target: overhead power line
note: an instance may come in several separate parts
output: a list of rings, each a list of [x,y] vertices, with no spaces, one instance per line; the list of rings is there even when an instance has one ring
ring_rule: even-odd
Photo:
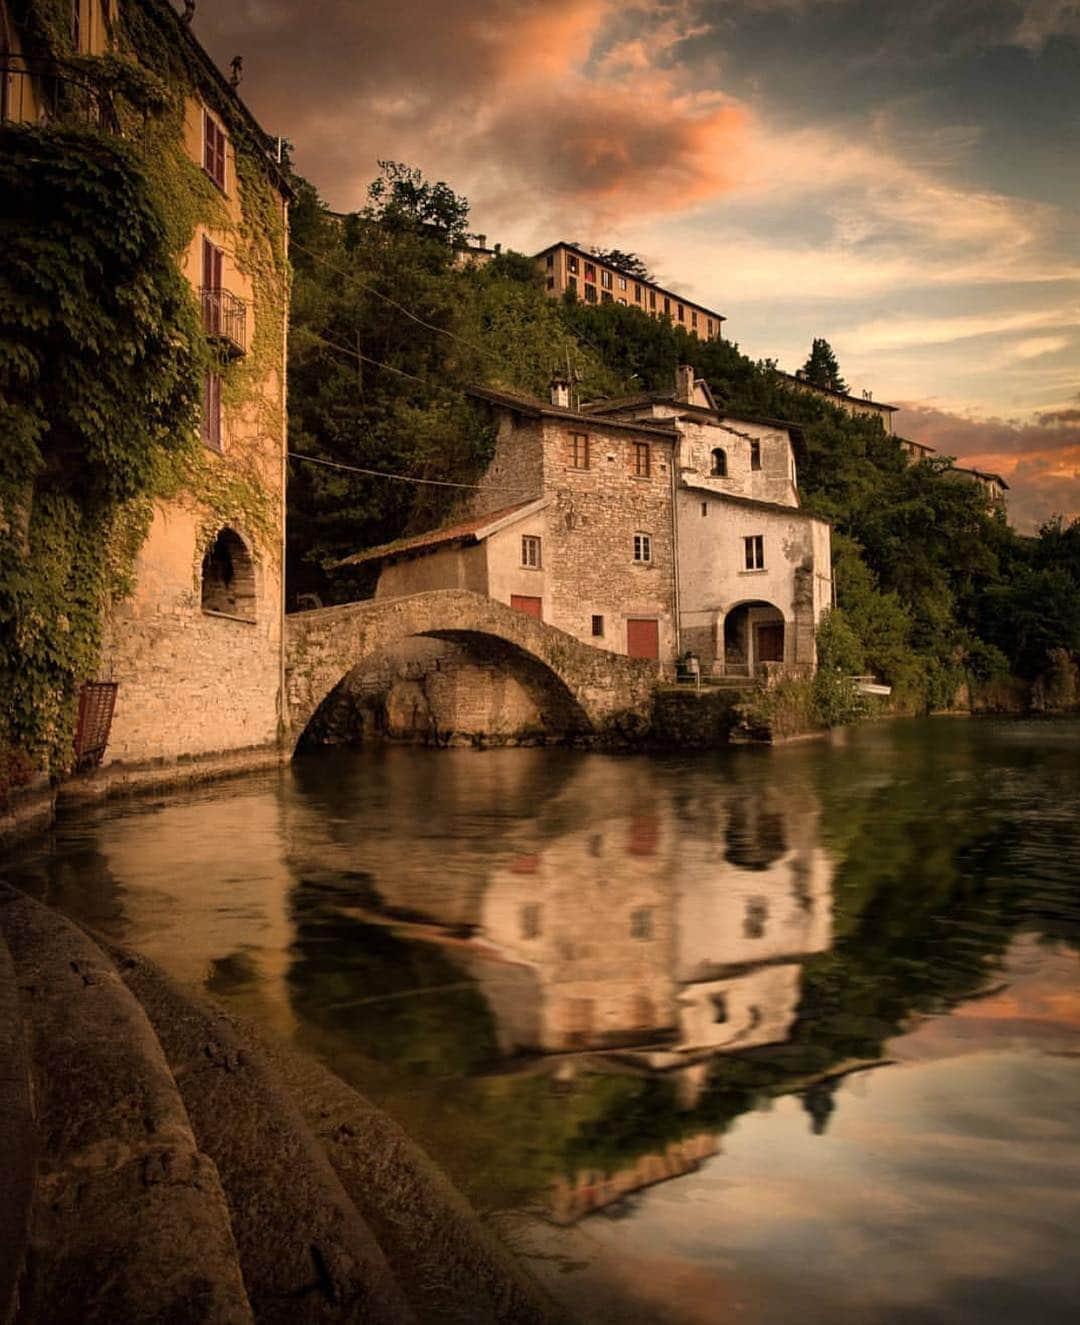
[[[287,453],[290,458],[329,468],[387,480],[429,486],[459,489],[498,491],[519,493],[531,491],[531,489],[516,487],[503,487],[485,484],[465,483],[426,479],[415,476],[396,474],[327,460],[290,450]]]

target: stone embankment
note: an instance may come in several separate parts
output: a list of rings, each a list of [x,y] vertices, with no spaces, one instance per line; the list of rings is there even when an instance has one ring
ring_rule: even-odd
[[[142,958],[97,940],[50,909],[0,883],[0,1165],[5,1176],[5,1199],[0,1204],[0,1325],[137,1325],[141,1322],[222,1325],[364,1322],[368,1325],[554,1325],[565,1320],[441,1174],[393,1122],[326,1070],[187,994]]]

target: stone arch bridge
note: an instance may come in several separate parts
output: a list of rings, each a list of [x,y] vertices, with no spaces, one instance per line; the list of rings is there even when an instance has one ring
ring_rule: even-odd
[[[527,614],[468,590],[444,589],[395,598],[375,599],[291,614],[286,617],[286,687],[289,728],[286,745],[293,752],[315,714],[343,679],[375,654],[411,637],[453,641],[506,664],[544,696],[550,727],[564,736],[617,741],[646,727],[658,673],[657,664],[593,648]]]

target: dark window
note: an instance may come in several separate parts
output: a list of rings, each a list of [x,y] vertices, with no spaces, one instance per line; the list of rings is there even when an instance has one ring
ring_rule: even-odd
[[[665,297],[663,301],[663,311],[665,315],[670,315],[671,308],[670,303],[670,298]]]
[[[590,469],[590,455],[589,438],[587,434],[573,433],[571,437],[572,456],[571,463],[572,467],[578,469]]]
[[[602,637],[604,633],[604,616],[594,614],[591,618],[591,632],[593,637]]]
[[[546,278],[546,288],[550,290],[555,287],[555,279],[552,275]]]
[[[639,477],[649,477],[651,473],[651,444],[639,442],[634,444],[635,475]]]
[[[679,321],[685,321],[685,310],[684,306],[680,302],[677,306],[677,316]]]
[[[696,328],[698,324],[698,315],[696,310],[691,310],[691,327]]]
[[[653,936],[653,908],[643,907],[633,910],[630,914],[629,932],[632,939],[647,940]]]
[[[532,940],[541,936],[541,905],[536,903],[528,903],[521,906],[520,911],[520,935],[523,940]]]
[[[576,295],[578,288],[578,281],[576,276],[569,276],[567,282],[567,288]]]
[[[635,301],[641,304],[643,295],[642,287],[637,283],[635,286]]]
[[[601,291],[601,302],[613,302],[613,296],[611,291],[605,289]]]
[[[586,262],[584,272],[585,280],[587,281],[595,282],[596,278],[596,269],[593,263]]]
[[[568,255],[567,260],[568,271],[576,274],[579,270],[579,262],[577,257],[573,255]]]
[[[762,898],[752,898],[747,901],[743,925],[744,937],[758,939],[764,936],[768,912],[767,902]]]
[[[549,253],[546,257],[546,265],[548,269],[552,269],[554,266],[554,254]]]
[[[226,134],[209,112],[204,110],[204,146],[203,167],[206,172],[222,191],[226,191]]]
[[[255,572],[252,558],[242,539],[230,528],[221,529],[204,556],[202,567],[201,605],[203,612],[232,616],[254,622],[256,614]]]
[[[751,470],[761,470],[761,442],[753,439],[750,443],[750,466]]]
[[[764,568],[763,535],[744,537],[745,561],[746,570],[759,570]]]
[[[701,504],[701,514],[702,518],[707,517],[708,511],[708,503],[703,501]]]
[[[595,285],[591,284],[585,284],[585,297],[586,301],[595,304],[597,301],[597,291]]]
[[[713,1020],[714,1024],[723,1024],[727,1022],[728,1018],[727,998],[725,994],[721,993],[709,994],[709,1000],[713,1008]]]
[[[712,476],[719,477],[727,477],[727,460],[726,451],[722,448],[714,448],[711,454],[712,465],[711,470]]]
[[[655,311],[657,304],[655,291],[649,290],[649,308]]]
[[[208,370],[204,378],[203,404],[201,422],[201,434],[204,444],[211,449],[220,452],[222,448],[221,405],[221,378],[219,374]]]

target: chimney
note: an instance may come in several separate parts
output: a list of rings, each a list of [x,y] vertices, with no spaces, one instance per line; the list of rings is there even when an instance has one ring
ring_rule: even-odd
[[[676,370],[676,378],[675,397],[676,401],[690,405],[693,401],[695,376],[693,367],[689,365],[679,365]]]
[[[476,235],[477,245],[481,250],[486,248],[487,235],[485,234],[481,233]]]
[[[565,377],[556,375],[552,379],[550,385],[550,392],[551,404],[557,408],[570,409],[570,381]]]

